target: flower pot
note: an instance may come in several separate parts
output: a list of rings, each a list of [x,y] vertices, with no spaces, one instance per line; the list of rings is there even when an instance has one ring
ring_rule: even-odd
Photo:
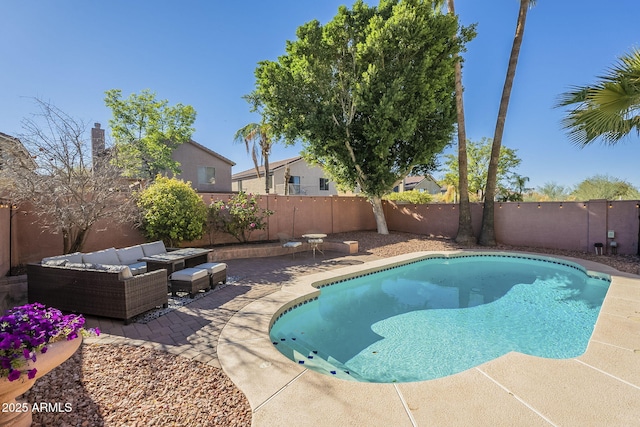
[[[0,379],[0,427],[10,426],[15,427],[30,426],[32,421],[31,406],[28,402],[16,401],[16,398],[31,388],[36,380],[40,378],[65,361],[74,354],[79,347],[82,341],[81,336],[72,340],[59,341],[48,345],[46,353],[37,353],[35,362],[29,361],[21,370],[25,371],[17,381],[9,381],[6,377]],[[33,379],[28,379],[26,371],[34,368],[38,369]]]

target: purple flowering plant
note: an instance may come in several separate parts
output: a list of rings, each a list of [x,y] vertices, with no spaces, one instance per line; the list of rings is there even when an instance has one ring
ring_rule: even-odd
[[[83,316],[74,314],[64,315],[57,309],[38,303],[32,303],[7,310],[4,316],[0,317],[0,375],[14,381],[20,378],[23,372],[20,368],[24,367],[29,360],[36,362],[36,353],[46,353],[48,345],[57,341],[72,340],[80,336],[99,335],[100,331],[96,328],[84,329],[85,320]],[[33,368],[26,371],[28,378],[31,379],[35,377],[37,370]]]

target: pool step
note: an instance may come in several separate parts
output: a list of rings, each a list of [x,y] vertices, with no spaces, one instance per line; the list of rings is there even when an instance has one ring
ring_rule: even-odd
[[[359,381],[359,376],[351,371],[340,362],[332,358],[332,362],[327,361],[331,357],[316,350],[312,350],[310,346],[298,337],[292,336],[287,336],[279,339],[278,346],[280,352],[288,348],[291,352],[283,351],[286,356],[310,369],[323,373],[326,375],[336,377],[344,380],[355,381]]]

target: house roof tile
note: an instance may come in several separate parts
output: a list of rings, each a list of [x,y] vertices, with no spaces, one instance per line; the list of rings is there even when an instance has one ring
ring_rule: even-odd
[[[269,167],[270,171],[275,171],[289,164],[293,163],[302,159],[302,157],[300,156],[295,157],[283,160],[271,162],[269,163]],[[232,181],[236,181],[236,180],[255,177],[256,173],[254,168],[249,169],[232,175]],[[265,170],[264,165],[259,167],[260,176],[264,176]]]

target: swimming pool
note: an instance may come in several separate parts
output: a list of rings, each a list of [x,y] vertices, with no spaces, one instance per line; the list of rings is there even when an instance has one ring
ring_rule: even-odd
[[[410,382],[438,378],[461,372],[512,351],[548,358],[572,358],[584,353],[609,284],[607,275],[590,276],[581,266],[552,258],[534,256],[477,254],[459,255],[441,255],[344,281],[322,285],[321,294],[297,303],[278,315],[270,330],[271,339],[278,350],[293,361],[313,370],[344,379],[368,382]]]

